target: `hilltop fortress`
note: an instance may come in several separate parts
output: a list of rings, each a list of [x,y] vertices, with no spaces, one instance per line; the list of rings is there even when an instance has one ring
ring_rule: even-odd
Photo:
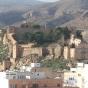
[[[84,60],[88,60],[88,46],[87,42],[85,42],[80,39],[74,36],[76,35],[72,34],[71,35],[71,36],[69,40],[68,40],[66,45],[65,43],[63,48],[59,43],[55,43],[51,44],[46,47],[44,47],[40,46],[42,47],[35,46],[37,47],[33,46],[36,44],[34,43],[30,43],[22,44],[21,42],[21,44],[17,42],[16,37],[16,28],[14,27],[9,27],[4,34],[3,40],[3,44],[7,44],[9,48],[8,56],[10,59],[11,63],[15,64],[17,60],[18,62],[20,59],[21,58],[25,59],[27,61],[28,58],[29,62],[37,62],[37,58],[42,57],[47,57],[48,59],[57,58],[63,57],[64,58],[68,60],[73,60],[73,61],[77,60],[79,61]]]
[[[10,54],[8,54],[11,59],[11,62],[15,63],[15,61],[17,61],[21,58],[31,59],[44,56],[48,56],[52,57],[57,58],[61,56],[61,46],[59,44],[55,43],[50,45],[46,47],[37,47],[33,46],[36,45],[34,43],[20,44],[18,43],[14,36],[15,34],[14,29],[15,31],[14,27],[13,29],[8,28],[4,35],[3,40],[3,44],[7,44],[9,48],[9,52],[8,53]],[[33,62],[35,61],[33,60],[32,60]]]

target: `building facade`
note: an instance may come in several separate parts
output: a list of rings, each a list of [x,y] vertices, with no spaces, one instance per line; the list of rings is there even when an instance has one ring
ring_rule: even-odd
[[[80,63],[78,63],[76,68],[71,68],[71,70],[67,72],[64,72],[64,86],[75,87],[83,88],[87,88],[88,86],[88,74],[87,76],[88,70],[88,64]]]
[[[46,76],[45,72],[41,71],[43,72],[37,71],[38,66],[39,68],[40,66],[40,64],[38,63],[32,63],[31,66],[31,70],[29,71],[25,71],[28,69],[24,68],[24,72],[23,70],[17,71],[12,71],[0,72],[0,79],[1,85],[0,83],[1,88],[46,88],[44,87],[51,88],[63,88],[63,79],[61,78],[56,79],[52,78],[47,78],[47,74]],[[36,71],[32,71],[32,68],[35,68],[36,66]]]

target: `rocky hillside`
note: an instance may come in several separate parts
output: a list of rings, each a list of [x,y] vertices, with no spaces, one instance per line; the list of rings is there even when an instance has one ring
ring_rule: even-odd
[[[88,8],[88,0],[62,0],[52,3],[43,3],[36,0],[18,0],[20,1],[14,0],[15,1],[10,0],[6,0],[6,2],[5,4],[5,0],[1,0],[0,3],[0,24],[11,25],[17,23],[17,24],[22,22],[22,21],[26,20],[26,19],[30,21],[30,19],[33,23],[38,24],[40,24],[45,25],[45,24],[49,27],[65,26],[70,25],[76,25],[84,23],[84,27],[86,22],[87,23],[88,14],[87,16]],[[31,11],[32,13],[32,19],[28,18],[28,15]]]
[[[33,12],[33,17],[37,19],[33,19],[33,20],[35,23],[44,24],[46,23],[47,25],[51,27],[51,26],[53,27],[60,26],[64,24],[72,22],[74,20],[78,21],[76,20],[79,19],[82,20],[79,22],[84,21],[82,19],[87,19],[86,18],[88,17],[86,13],[88,9],[88,0],[60,0],[60,1],[53,3],[51,3],[45,4],[34,9],[33,8],[32,14]],[[83,18],[81,19],[80,18],[81,18]]]
[[[20,21],[24,20],[23,14],[25,13],[30,9],[38,5],[42,5],[40,4],[44,3],[36,0],[0,0],[0,24],[5,25],[10,25]]]

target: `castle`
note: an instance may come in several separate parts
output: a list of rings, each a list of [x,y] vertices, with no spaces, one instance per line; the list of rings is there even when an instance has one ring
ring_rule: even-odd
[[[33,59],[39,57],[46,56],[50,56],[56,58],[60,57],[61,55],[61,46],[58,44],[56,43],[48,45],[50,46],[44,47],[34,47],[35,44],[33,43],[22,44],[18,43],[14,36],[15,34],[15,28],[13,27],[9,28],[11,27],[7,28],[7,29],[4,34],[3,40],[3,44],[9,45],[8,46],[9,50],[8,55],[10,59],[11,62],[14,63],[20,59],[21,58],[32,59],[33,63],[34,62],[37,60],[34,61]]]
[[[84,42],[80,39],[75,37],[74,34],[71,34],[71,35],[70,39],[69,39],[67,44],[63,45],[65,46],[63,47],[58,43],[54,43],[49,45],[50,46],[44,47],[34,47],[35,43],[31,43],[23,44],[18,43],[14,35],[15,35],[16,31],[16,28],[14,27],[9,27],[4,34],[3,40],[3,44],[7,44],[9,48],[8,56],[9,56],[11,63],[15,64],[15,62],[20,60],[20,58],[24,58],[25,60],[28,59],[32,59],[29,61],[36,62],[38,57],[48,56],[46,57],[51,58],[58,58],[62,56],[66,59],[68,59],[69,61],[69,59],[74,61],[75,60],[79,60],[79,61],[84,59],[87,60],[88,58],[88,44]],[[63,50],[61,49],[63,48]]]

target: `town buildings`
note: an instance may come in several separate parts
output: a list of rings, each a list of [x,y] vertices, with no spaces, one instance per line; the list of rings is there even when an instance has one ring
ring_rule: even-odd
[[[28,67],[23,66],[19,71],[17,70],[12,71],[8,71],[0,72],[0,84],[1,82],[0,86],[3,88],[87,88],[88,86],[88,77],[86,73],[88,72],[88,64],[78,63],[76,68],[71,68],[70,71],[58,72],[58,77],[55,73],[54,75],[53,73],[54,77],[51,77],[49,78],[48,74],[45,73],[48,73],[43,70],[41,73],[38,68],[41,68],[40,63],[30,63],[32,64]],[[32,70],[33,69],[35,70]]]
[[[3,88],[46,88],[44,87],[51,88],[63,88],[63,79],[61,78],[47,78],[47,75],[45,75],[45,72],[39,72],[38,73],[37,68],[35,72],[32,72],[31,69],[35,67],[38,67],[36,68],[40,67],[40,64],[38,63],[32,63],[30,67],[30,70],[29,71],[25,71],[28,69],[26,67],[24,70],[16,71],[12,71],[0,72],[0,83],[1,81],[0,87]]]
[[[88,64],[80,63],[78,63],[76,68],[71,68],[71,70],[67,72],[64,72],[64,86],[76,87],[83,88],[88,88],[88,75],[87,77],[88,69]]]

